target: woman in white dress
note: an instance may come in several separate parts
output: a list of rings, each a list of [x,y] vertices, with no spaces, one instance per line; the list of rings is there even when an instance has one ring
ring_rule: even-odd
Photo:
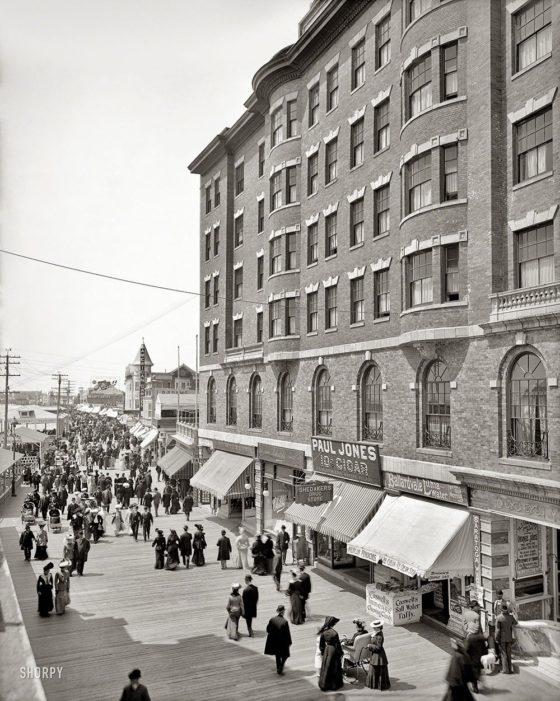
[[[244,527],[239,527],[240,535],[236,539],[236,545],[238,552],[237,564],[237,568],[244,569],[249,569],[248,556],[248,551],[250,546],[250,542]]]

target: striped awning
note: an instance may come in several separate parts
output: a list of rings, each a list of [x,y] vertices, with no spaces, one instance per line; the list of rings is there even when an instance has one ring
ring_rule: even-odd
[[[191,469],[185,474],[179,475],[182,477],[188,478],[192,477],[192,463],[193,457],[186,449],[179,446],[176,446],[163,456],[157,463],[162,469],[168,477],[178,476],[178,473],[185,468],[191,463]]]
[[[318,526],[321,520],[323,514],[329,507],[331,502],[317,506],[311,506],[294,502],[288,507],[284,513],[284,518],[289,522],[305,526],[314,530],[318,530]]]
[[[159,433],[158,429],[153,428],[149,430],[147,434],[143,437],[141,445],[141,449],[144,449],[150,446],[158,437]]]
[[[239,480],[253,461],[252,457],[216,450],[198,471],[191,480],[191,486],[211,494],[219,499],[223,499],[226,495],[231,496],[232,488],[239,491]]]

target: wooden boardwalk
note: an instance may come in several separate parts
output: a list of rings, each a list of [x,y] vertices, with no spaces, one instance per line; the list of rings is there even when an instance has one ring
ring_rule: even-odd
[[[365,601],[312,571],[311,619],[303,626],[291,626],[293,646],[284,677],[276,676],[274,658],[263,656],[266,623],[279,603],[287,603],[285,595],[277,593],[270,577],[255,577],[261,595],[254,639],[244,635],[238,643],[224,639],[225,605],[231,583],[244,577],[240,570],[222,570],[216,559],[216,542],[222,525],[200,508],[194,512],[192,522],[204,521],[208,544],[206,567],[174,571],[154,571],[154,554],[151,546],[128,536],[107,537],[92,547],[84,576],[71,578],[71,605],[64,616],[38,617],[35,584],[42,562],[25,563],[17,543],[19,524],[9,518],[0,523],[0,533],[28,633],[38,666],[63,666],[62,677],[43,681],[48,701],[116,701],[132,667],[139,667],[153,701],[223,701],[273,699],[311,700],[325,697],[317,687],[313,665],[317,629],[327,614],[340,617],[339,632],[352,631],[352,618],[365,613]],[[444,692],[443,677],[447,666],[449,645],[447,637],[421,624],[386,629],[386,643],[392,687],[390,699],[441,699]],[[524,672],[510,677],[496,676],[489,679],[487,693],[496,699],[543,701],[554,698],[553,688]],[[362,681],[333,693],[337,699],[369,699],[377,693],[364,687]],[[185,516],[160,516],[155,524],[167,534],[170,527],[181,533]],[[55,565],[61,558],[63,536],[50,534],[49,553]],[[19,514],[20,499],[12,500],[2,514],[13,518]]]

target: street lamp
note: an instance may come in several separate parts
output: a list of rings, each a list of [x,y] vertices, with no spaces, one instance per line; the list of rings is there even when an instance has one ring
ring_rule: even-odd
[[[16,453],[15,446],[15,430],[17,426],[17,422],[15,418],[14,418],[11,424],[12,444],[13,452],[12,475],[12,481],[11,496],[14,497],[16,496],[16,476],[15,453]]]

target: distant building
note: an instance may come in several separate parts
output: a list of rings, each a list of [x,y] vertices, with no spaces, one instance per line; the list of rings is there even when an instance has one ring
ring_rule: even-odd
[[[147,382],[151,379],[151,371],[153,363],[143,340],[133,362],[128,365],[125,372],[125,411],[140,411],[141,399],[141,390],[145,390]],[[144,368],[144,377],[141,377],[142,368]]]
[[[121,390],[113,386],[106,386],[101,385],[99,386],[93,387],[88,390],[86,399],[87,403],[99,405],[106,407],[118,408],[122,410],[124,407],[125,397],[125,393]]]
[[[29,404],[40,405],[45,404],[44,400],[45,396],[41,390],[16,390],[14,391],[9,391],[9,403],[15,405],[25,405]],[[5,392],[0,392],[0,402],[5,402]]]

